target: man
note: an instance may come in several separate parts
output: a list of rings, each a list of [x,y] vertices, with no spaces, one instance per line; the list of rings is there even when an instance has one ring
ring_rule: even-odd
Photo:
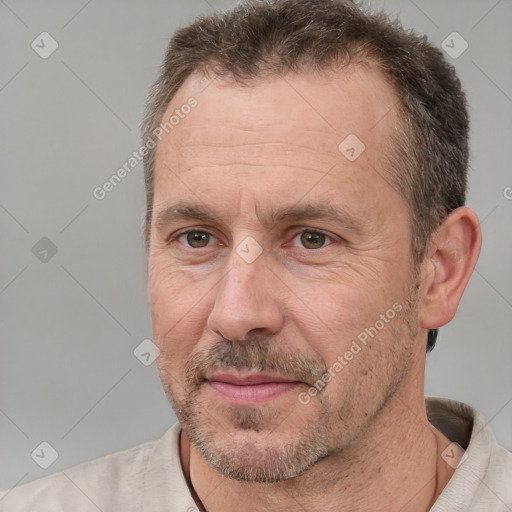
[[[448,400],[424,398],[424,372],[428,333],[431,349],[437,329],[451,320],[479,255],[481,237],[477,215],[465,205],[468,123],[464,93],[454,72],[436,48],[380,15],[367,14],[351,3],[332,0],[277,0],[242,4],[230,11],[203,18],[176,33],[170,44],[161,73],[150,94],[144,126],[149,294],[160,378],[179,420],[162,439],[84,464],[8,492],[0,502],[1,511],[223,511],[512,511],[512,455],[497,445],[483,417],[467,405]]]

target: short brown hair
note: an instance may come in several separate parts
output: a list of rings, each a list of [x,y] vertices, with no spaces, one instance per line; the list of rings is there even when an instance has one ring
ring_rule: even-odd
[[[414,264],[422,261],[430,237],[447,215],[454,209],[465,204],[469,123],[465,96],[453,67],[445,59],[441,51],[430,44],[425,37],[404,29],[398,21],[392,20],[384,13],[369,13],[348,0],[257,0],[240,4],[228,11],[200,17],[190,25],[177,31],[170,42],[160,74],[151,89],[142,126],[143,140],[147,140],[159,125],[170,102],[187,77],[195,72],[214,68],[217,74],[228,74],[241,85],[270,76],[281,76],[290,71],[335,69],[359,61],[376,65],[394,88],[399,99],[396,108],[400,121],[393,131],[385,165],[393,183],[408,203],[411,213],[411,247]],[[144,158],[147,205],[145,233],[148,248],[152,215],[155,148],[148,151]]]

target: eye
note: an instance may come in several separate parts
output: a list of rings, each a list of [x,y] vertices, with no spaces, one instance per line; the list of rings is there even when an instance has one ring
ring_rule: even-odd
[[[303,231],[299,233],[293,238],[292,243],[297,240],[305,248],[309,250],[319,249],[325,246],[327,240],[333,241],[333,237],[321,232],[309,229]]]
[[[207,247],[212,239],[215,239],[211,234],[205,231],[197,230],[190,230],[182,233],[176,237],[183,245],[188,246],[195,249]]]

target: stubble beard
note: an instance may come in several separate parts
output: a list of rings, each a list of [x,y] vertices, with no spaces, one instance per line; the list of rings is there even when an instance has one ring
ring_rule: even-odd
[[[192,444],[209,464],[224,477],[242,482],[263,483],[275,483],[303,475],[321,460],[341,452],[365,433],[370,425],[395,395],[407,373],[412,351],[412,341],[418,333],[417,316],[419,280],[415,274],[411,287],[403,298],[403,310],[396,318],[401,323],[390,326],[388,367],[379,398],[370,406],[361,403],[360,396],[364,392],[364,380],[347,392],[337,404],[329,403],[323,391],[315,397],[315,417],[307,419],[305,406],[297,401],[288,417],[276,418],[276,410],[270,405],[247,408],[224,406],[221,411],[208,412],[208,404],[201,400],[202,378],[208,369],[224,367],[256,369],[263,372],[269,371],[310,383],[316,382],[327,369],[322,361],[275,350],[275,345],[262,338],[254,338],[251,342],[237,343],[223,339],[205,354],[195,354],[186,362],[185,383],[179,393],[176,389],[178,382],[172,387],[173,379],[165,379],[164,388],[182,427]],[[368,406],[366,417],[356,425],[351,420],[364,405]],[[393,340],[409,339],[394,346]],[[297,413],[299,417],[298,425],[294,417]],[[295,421],[294,429],[287,428]],[[376,343],[385,342],[377,338]]]

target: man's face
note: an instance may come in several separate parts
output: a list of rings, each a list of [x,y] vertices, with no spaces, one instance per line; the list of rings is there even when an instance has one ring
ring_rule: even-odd
[[[419,335],[417,309],[417,280],[411,265],[409,209],[382,167],[391,128],[396,121],[394,92],[376,71],[353,67],[328,78],[307,74],[268,79],[245,89],[219,79],[210,83],[196,75],[189,77],[169,106],[165,121],[193,95],[198,104],[158,145],[149,259],[149,293],[155,342],[160,350],[158,365],[163,386],[188,437],[209,463],[226,476],[242,480],[276,481],[302,474],[322,458],[347,448],[369,425],[403,383],[411,362],[412,348]]]

